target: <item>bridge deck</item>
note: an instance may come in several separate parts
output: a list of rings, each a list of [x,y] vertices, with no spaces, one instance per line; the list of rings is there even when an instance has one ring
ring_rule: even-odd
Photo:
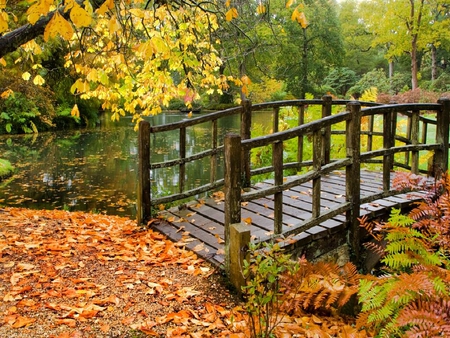
[[[178,244],[194,251],[201,257],[218,266],[224,263],[224,205],[222,195],[218,193],[210,198],[190,203],[182,208],[177,207],[160,212],[161,221],[153,224],[154,228],[163,233]],[[242,205],[241,216],[250,228],[252,240],[257,241],[266,239],[273,234],[273,198],[263,198]],[[283,230],[291,230],[298,223],[311,217],[311,181],[299,186],[283,192]],[[336,172],[322,178],[321,189],[321,208],[326,209],[331,208],[345,201],[345,174],[341,172]],[[413,201],[422,199],[423,193],[416,192],[412,193],[401,194],[368,203],[361,206],[360,216],[367,215],[373,217],[381,216],[392,207],[402,207],[408,205]],[[295,239],[302,242],[305,246],[314,240],[343,234],[346,226],[344,215],[340,215],[316,226],[296,236]],[[381,173],[361,170],[361,197],[375,194],[382,191]],[[273,183],[270,180],[255,185],[254,190]]]

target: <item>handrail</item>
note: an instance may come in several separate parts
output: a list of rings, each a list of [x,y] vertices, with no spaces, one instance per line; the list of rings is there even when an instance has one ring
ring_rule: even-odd
[[[431,174],[438,176],[448,169],[450,99],[442,99],[436,104],[394,104],[362,108],[360,102],[348,102],[346,111],[298,126],[289,130],[251,139],[242,139],[238,134],[227,134],[225,142],[225,232],[226,261],[230,260],[229,244],[230,226],[241,222],[241,202],[273,195],[274,208],[274,235],[294,236],[337,215],[345,213],[349,229],[349,242],[353,256],[359,259],[359,214],[361,204],[397,194],[391,187],[391,171],[396,167],[408,169],[413,173],[419,173],[419,151],[433,151]],[[274,175],[273,186],[241,193],[242,186],[240,179],[243,173],[243,165],[236,160],[243,151],[250,151],[258,146],[273,146],[272,170]],[[283,230],[282,207],[283,191],[312,180],[312,217],[295,225]],[[296,138],[308,137],[312,137],[313,153],[309,165],[313,168],[306,173],[285,179],[283,174],[286,167],[283,161],[283,142]],[[321,177],[338,169],[344,169],[346,173],[346,201],[332,209],[322,211],[320,205]],[[370,196],[360,197],[360,173],[361,163],[376,163],[381,156],[383,190]],[[324,145],[334,134],[343,137],[346,150],[342,158],[326,159]],[[428,144],[425,136],[419,141],[420,123],[423,131],[431,123],[436,125],[435,141]],[[362,151],[362,140],[381,136],[383,144],[382,149],[373,149],[373,143],[368,144],[366,151]],[[399,136],[399,119],[406,120],[406,130]],[[435,114],[436,118],[435,122],[420,115],[424,111]],[[345,131],[339,130],[337,125],[345,121]],[[379,131],[375,131],[375,118],[382,127]],[[369,118],[367,131],[362,127],[367,124],[361,120],[365,118]],[[398,157],[399,153],[404,153],[403,162]],[[259,241],[272,239],[268,237]],[[332,131],[327,135],[327,129]]]
[[[390,173],[395,168],[403,168],[415,173],[422,171],[419,167],[419,151],[434,151],[431,169],[436,176],[448,169],[448,160],[450,99],[443,99],[434,104],[395,104],[383,105],[375,103],[334,100],[329,96],[324,96],[322,100],[296,100],[271,102],[253,105],[246,100],[241,106],[162,126],[151,126],[145,120],[139,124],[139,167],[138,222],[143,223],[151,217],[151,210],[155,205],[187,198],[225,186],[225,239],[227,247],[229,238],[229,225],[239,223],[241,202],[274,194],[274,234],[295,235],[337,215],[345,213],[349,224],[350,242],[354,255],[358,256],[359,224],[358,220],[360,205],[395,193],[390,186]],[[287,231],[283,230],[282,215],[282,191],[312,180],[312,218],[292,227]],[[337,207],[325,211],[320,209],[320,196],[321,176],[339,169],[346,171],[346,201]],[[158,163],[151,163],[151,137],[170,130],[179,130],[179,157]],[[151,197],[150,171],[168,167],[179,167],[179,192],[160,197]],[[383,181],[383,191],[371,196],[360,197],[360,166],[365,163],[378,163],[382,165]],[[210,159],[211,174],[209,183],[190,190],[184,189],[185,164],[206,158]],[[211,147],[194,154],[186,154],[186,129],[201,123],[211,123]],[[274,109],[273,134],[251,138],[251,112]],[[250,162],[250,154],[253,148],[272,146],[272,166],[253,169]],[[230,134],[223,141],[218,134],[218,119],[240,114],[240,135]],[[298,126],[279,132],[278,113],[282,107],[298,107]],[[271,188],[255,190],[250,187],[251,178],[262,173],[273,173],[274,184]],[[297,158],[295,162],[283,163],[283,143],[297,138]],[[312,105],[322,105],[322,118],[314,121],[305,121],[305,108]],[[217,169],[220,156],[224,156],[225,177],[218,177]],[[436,127],[436,136],[434,142],[426,142],[430,124]],[[300,174],[284,179],[285,170],[296,168]],[[346,105],[346,110],[332,115],[332,107]],[[307,144],[312,146],[312,155],[306,159],[304,149]],[[382,148],[374,148],[376,138],[382,139]],[[422,115],[425,111],[435,115],[436,120]],[[405,125],[401,134],[396,130],[400,122]],[[333,149],[337,144],[346,151],[339,153]],[[307,138],[313,139],[311,143],[304,143]]]
[[[139,168],[138,209],[137,216],[140,223],[151,217],[152,211],[157,205],[178,201],[221,188],[223,184],[223,177],[218,177],[219,161],[224,152],[223,140],[218,137],[218,120],[228,117],[240,115],[241,123],[241,134],[244,139],[251,138],[251,125],[252,113],[264,110],[272,109],[274,113],[273,130],[278,132],[279,128],[278,111],[284,107],[299,107],[298,120],[299,125],[303,125],[305,120],[305,108],[309,106],[322,106],[322,116],[329,116],[333,106],[344,106],[350,101],[346,100],[332,100],[332,96],[325,96],[321,99],[307,100],[289,100],[269,102],[252,105],[249,101],[244,101],[241,106],[226,109],[178,122],[162,125],[152,126],[146,121],[141,121],[139,129],[139,149],[143,149],[139,154]],[[151,158],[152,139],[156,137],[162,132],[179,131],[179,146],[180,152],[179,157],[161,162],[152,163]],[[156,170],[178,166],[178,192],[162,196],[152,196],[150,172]],[[211,148],[194,154],[186,154],[186,128],[194,127],[204,123],[211,123],[211,132],[212,144]],[[185,166],[189,163],[210,157],[211,176],[209,183],[200,186],[189,190],[185,190]],[[272,168],[251,168],[249,152],[244,151],[241,156],[246,159],[244,167],[244,175],[243,179],[246,187],[250,187],[250,178],[252,173],[258,173],[270,172]],[[286,167],[297,168],[307,166],[309,162],[304,160],[300,152],[296,163],[286,164]],[[363,102],[364,106],[377,106],[379,103]],[[303,140],[299,140],[298,148],[302,148]]]

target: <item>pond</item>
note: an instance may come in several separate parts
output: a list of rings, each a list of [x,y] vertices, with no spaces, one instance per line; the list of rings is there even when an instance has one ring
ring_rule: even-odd
[[[16,169],[13,176],[0,182],[0,206],[10,206],[37,209],[63,209],[73,211],[99,212],[114,215],[136,217],[137,165],[137,134],[134,130],[134,124],[130,118],[123,118],[117,123],[104,118],[98,127],[93,129],[40,133],[36,135],[0,135],[0,157],[9,160]],[[156,152],[151,160],[157,162],[177,155],[178,133],[175,135],[158,136],[156,147]],[[195,167],[187,168],[187,179],[191,186],[203,184],[209,180],[209,170],[204,166],[200,169]],[[200,127],[188,129],[187,141],[191,144],[191,151],[198,151],[208,134]],[[170,190],[177,186],[178,175],[171,171],[153,178],[159,189]],[[163,124],[175,122],[187,118],[186,114],[178,113],[165,113],[149,118],[152,124]],[[220,136],[229,131],[237,131],[239,127],[238,117],[230,117],[219,122]],[[253,123],[271,124],[271,112],[260,114]]]

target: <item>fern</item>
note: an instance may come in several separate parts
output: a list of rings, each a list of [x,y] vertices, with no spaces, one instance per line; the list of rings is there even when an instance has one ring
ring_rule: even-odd
[[[357,320],[357,327],[369,329],[378,337],[450,337],[450,273],[448,269],[450,253],[450,179],[446,174],[442,180],[436,182],[425,199],[407,215],[401,214],[400,210],[393,210],[387,223],[369,223],[366,219],[362,219],[362,225],[379,243],[386,242],[385,251],[381,252],[382,246],[376,243],[369,243],[364,246],[368,248],[384,254],[381,261],[391,274],[388,278],[367,277],[360,281],[358,295],[361,305],[361,312]]]

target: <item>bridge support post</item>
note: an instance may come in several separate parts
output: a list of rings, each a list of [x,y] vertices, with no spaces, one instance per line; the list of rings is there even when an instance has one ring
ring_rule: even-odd
[[[150,123],[146,121],[140,121],[139,125],[138,144],[138,180],[137,203],[137,220],[138,224],[143,224],[151,218],[151,195],[150,172]]]
[[[347,223],[349,227],[348,240],[351,251],[351,258],[354,263],[359,263],[360,257],[360,224],[358,219],[360,215],[360,151],[361,105],[359,102],[351,102],[347,104],[347,110],[351,112],[352,120],[348,120],[346,126],[346,155],[352,159],[351,164],[346,167],[346,199],[351,205],[350,209],[346,214]]]
[[[252,108],[252,104],[250,100],[245,100],[242,102],[243,110],[241,116],[241,129],[240,133],[243,140],[251,138]],[[242,184],[244,188],[249,188],[251,183],[250,176],[250,151],[247,149],[243,149],[241,154],[242,168],[243,177],[242,178]]]
[[[225,136],[224,145],[224,158],[224,190],[225,194],[224,209],[224,223],[225,257],[225,269],[228,275],[230,275],[230,264],[231,260],[230,245],[230,230],[231,224],[240,223],[241,221],[241,137],[234,133],[229,133]]]
[[[229,277],[231,282],[240,295],[242,291],[242,286],[245,286],[245,280],[243,272],[244,260],[248,259],[249,253],[248,251],[250,243],[250,231],[249,227],[244,224],[240,223],[230,225],[230,265]]]
[[[440,148],[435,151],[433,162],[433,169],[435,177],[440,178],[448,169],[449,143],[449,134],[450,112],[450,99],[443,98],[438,100],[438,103],[441,104],[441,109],[437,113],[436,141],[436,143],[441,144]]]

